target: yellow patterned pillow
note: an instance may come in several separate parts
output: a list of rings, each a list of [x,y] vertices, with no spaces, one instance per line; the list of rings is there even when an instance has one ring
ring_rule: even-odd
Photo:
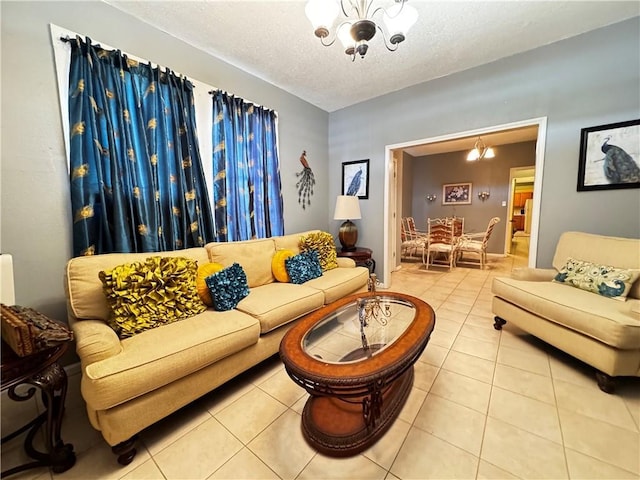
[[[293,251],[286,249],[279,249],[274,255],[272,259],[272,272],[274,276],[278,282],[286,283],[290,283],[291,281],[290,277],[286,269],[285,264],[285,260],[295,255]]]
[[[121,338],[129,337],[141,332],[204,312],[206,308],[197,293],[195,280],[197,271],[196,261],[182,257],[165,257],[155,256],[147,258],[144,262],[136,262],[117,266],[110,270],[99,272],[99,277],[103,284],[103,289],[112,311],[112,315],[109,324]]]
[[[213,308],[213,302],[210,291],[206,283],[206,278],[218,272],[225,267],[219,263],[207,263],[198,266],[196,280],[196,286],[198,294],[205,305]]]
[[[323,272],[333,269],[338,267],[336,247],[332,235],[327,232],[315,232],[302,236],[300,239],[299,245],[301,252],[307,252],[314,249],[318,254],[320,265]]]

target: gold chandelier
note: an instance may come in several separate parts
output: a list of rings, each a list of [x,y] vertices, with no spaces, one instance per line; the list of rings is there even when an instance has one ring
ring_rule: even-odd
[[[495,158],[495,153],[492,147],[487,147],[483,140],[479,136],[476,141],[472,150],[468,153],[467,158],[468,161],[472,161],[481,160],[484,158]]]
[[[377,30],[381,33],[384,43],[388,50],[395,51],[400,43],[405,40],[407,32],[417,20],[418,14],[414,8],[407,4],[407,0],[394,0],[393,4],[386,8],[378,7],[371,11],[374,0],[309,0],[306,5],[305,12],[313,26],[315,35],[319,38],[323,46],[331,46],[338,37],[344,45],[345,52],[354,62],[357,52],[363,59],[368,50],[368,42],[373,38]],[[334,33],[329,33],[340,12],[340,8],[345,18],[335,28]],[[379,13],[382,17],[386,30],[378,23],[374,19]]]

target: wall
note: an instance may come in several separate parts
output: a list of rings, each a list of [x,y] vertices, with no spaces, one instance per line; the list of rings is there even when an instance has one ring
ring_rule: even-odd
[[[398,184],[403,186],[400,193],[402,200],[401,210],[397,210],[401,213],[401,217],[413,216],[413,194],[414,182],[412,181],[414,174],[414,162],[415,158],[406,152],[402,152],[402,159],[397,166]]]
[[[433,218],[451,216],[464,217],[464,227],[465,232],[482,232],[486,230],[489,220],[493,217],[498,217],[502,220],[495,228],[488,245],[488,253],[504,253],[505,229],[508,224],[508,206],[501,206],[503,201],[508,205],[510,168],[535,165],[535,141],[515,144],[493,146],[496,157],[468,163],[466,159],[467,151],[446,153],[413,158],[413,177],[404,180],[403,189],[408,181],[412,184],[412,213],[420,230],[426,230],[426,220],[428,216]],[[456,182],[472,182],[472,196],[470,205],[442,205],[442,185]],[[483,201],[476,196],[479,191],[490,191],[490,197]],[[437,199],[432,202],[426,201],[425,194],[437,194]]]
[[[204,53],[101,2],[0,2],[1,14],[2,123],[1,140],[1,222],[0,251],[13,254],[16,282],[16,303],[36,308],[58,319],[66,319],[62,277],[65,264],[71,255],[71,220],[68,179],[49,23],[83,34],[134,55],[141,57],[278,111],[281,168],[284,202],[285,230],[288,234],[313,228],[328,229],[329,203],[325,186],[328,182],[328,114],[290,94]],[[298,158],[305,148],[317,182],[310,206],[304,212],[297,202],[296,173],[303,170]]]
[[[379,271],[383,271],[383,224],[378,221],[384,209],[385,146],[546,116],[548,120],[543,175],[537,265],[541,267],[549,266],[560,234],[567,229],[634,238],[640,237],[640,198],[636,189],[583,192],[576,192],[580,132],[582,128],[638,118],[640,107],[640,17],[632,19],[485,65],[411,87],[331,113],[329,121],[330,178],[339,178],[341,162],[362,158],[371,158],[370,199],[361,201],[360,245],[373,248]],[[329,197],[337,195],[340,185],[334,181],[329,188]],[[429,51],[423,61],[429,62]]]

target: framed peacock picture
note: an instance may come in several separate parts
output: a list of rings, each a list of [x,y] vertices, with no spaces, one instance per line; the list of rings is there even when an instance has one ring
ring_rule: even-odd
[[[578,180],[577,191],[621,189],[626,188],[640,188],[640,119],[603,125],[581,129],[581,135]]]
[[[359,199],[368,199],[369,189],[369,159],[361,160],[346,162],[342,162],[342,195],[353,195],[358,196]]]

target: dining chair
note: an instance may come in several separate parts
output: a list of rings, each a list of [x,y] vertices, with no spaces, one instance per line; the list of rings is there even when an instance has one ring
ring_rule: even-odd
[[[462,235],[459,239],[456,246],[455,264],[479,265],[477,262],[463,260],[463,256],[466,254],[475,254],[479,256],[479,264],[481,269],[484,269],[484,265],[486,264],[486,253],[487,245],[495,225],[500,221],[500,217],[493,217],[489,222],[486,230],[480,239],[474,235]]]
[[[420,231],[416,229],[414,217],[403,217],[401,220],[401,258],[418,256],[418,251],[423,251],[426,241],[426,232]]]
[[[447,220],[451,221],[453,223],[454,233],[454,237],[457,238],[462,237],[464,233],[464,217],[459,217],[453,216],[455,217],[447,217]]]
[[[427,218],[427,242],[423,252],[423,264],[428,268],[435,265],[448,266],[449,270],[454,266],[456,242],[454,235],[454,222],[444,218]]]

